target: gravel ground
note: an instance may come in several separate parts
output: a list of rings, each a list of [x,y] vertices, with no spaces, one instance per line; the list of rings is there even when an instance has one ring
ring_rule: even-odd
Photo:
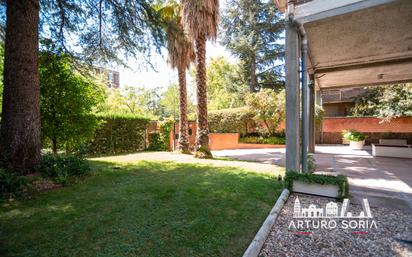
[[[302,207],[306,208],[313,203],[323,208],[332,199],[296,194],[292,194],[282,210],[265,243],[261,251],[260,256],[268,257],[279,256],[300,256],[304,257],[319,256],[412,256],[412,213],[408,213],[396,210],[383,208],[371,208],[373,219],[376,222],[377,228],[363,229],[341,229],[342,219],[336,219],[338,228],[332,229],[323,228],[304,230],[289,229],[290,222],[299,220],[292,218],[295,199],[298,195]],[[362,209],[361,205],[350,204],[349,211],[355,215],[359,214]]]

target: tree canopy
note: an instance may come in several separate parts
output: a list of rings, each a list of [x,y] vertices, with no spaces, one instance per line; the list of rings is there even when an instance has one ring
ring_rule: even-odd
[[[216,57],[209,60],[206,71],[207,73],[208,99],[208,110],[217,110],[231,108],[241,107],[245,105],[245,96],[248,92],[248,86],[243,75],[241,66],[237,63],[231,63],[223,57]],[[192,82],[193,86],[196,72],[194,68],[191,72]]]
[[[145,0],[134,1],[102,0],[85,0],[81,1],[69,0],[40,0],[40,17],[39,30],[42,41],[53,42],[60,51],[80,59],[89,61],[93,63],[109,63],[114,62],[125,64],[124,60],[128,58],[134,58],[150,63],[150,57],[152,52],[160,49],[164,44],[164,33],[162,29],[163,20],[160,14],[156,9],[153,1]],[[0,24],[2,31],[1,35],[4,37],[6,1],[0,1]]]
[[[284,21],[281,14],[277,9],[273,2],[268,0],[227,0],[226,9],[222,12],[221,31],[220,35],[222,43],[236,56],[242,61],[243,69],[250,87],[251,92],[257,91],[262,88],[276,88],[283,85],[282,70],[282,66],[279,62],[283,60],[284,52],[283,33]]]
[[[376,116],[385,121],[389,121],[393,118],[404,116],[412,116],[412,83],[403,84],[382,86],[371,87],[364,93],[358,96],[355,100],[355,105],[352,110],[354,116]]]
[[[68,149],[72,149],[77,147],[86,142],[93,134],[98,125],[98,121],[95,115],[93,115],[95,107],[104,100],[104,92],[102,86],[97,83],[90,77],[85,76],[81,74],[75,69],[71,60],[68,56],[52,54],[43,51],[40,56],[40,80],[41,92],[40,103],[42,132],[43,144],[51,146],[56,153],[59,148]]]

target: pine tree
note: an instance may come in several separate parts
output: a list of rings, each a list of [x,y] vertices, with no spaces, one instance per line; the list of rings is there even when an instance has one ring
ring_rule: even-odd
[[[248,79],[250,92],[255,92],[262,88],[275,88],[282,85],[282,66],[279,62],[283,60],[284,52],[283,35],[284,21],[281,13],[277,10],[276,6],[272,1],[266,0],[228,0],[226,9],[222,13],[222,22],[221,41],[230,51],[234,55],[242,61],[246,79]]]

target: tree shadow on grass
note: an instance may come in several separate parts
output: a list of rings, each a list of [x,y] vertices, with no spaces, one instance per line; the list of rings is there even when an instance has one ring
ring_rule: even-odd
[[[239,256],[249,244],[281,192],[282,186],[271,175],[244,171],[236,168],[174,163],[140,162],[134,165],[119,165],[115,163],[92,162],[94,171],[91,176],[72,186],[39,194],[36,199],[19,201],[3,205],[0,214],[0,252],[2,256],[12,255],[31,256],[94,256],[98,255],[111,256]]]

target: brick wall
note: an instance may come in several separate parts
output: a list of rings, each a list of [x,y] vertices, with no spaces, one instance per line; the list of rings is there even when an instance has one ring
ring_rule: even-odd
[[[378,143],[379,139],[386,138],[392,138],[407,139],[409,144],[412,144],[412,117],[402,117],[393,119],[389,122],[384,122],[382,123],[380,119],[372,117],[324,117],[322,127],[323,133],[317,136],[317,143],[330,144],[338,144],[342,143],[342,138],[341,131],[343,130],[354,129],[364,133],[368,136],[366,142],[367,144]]]

